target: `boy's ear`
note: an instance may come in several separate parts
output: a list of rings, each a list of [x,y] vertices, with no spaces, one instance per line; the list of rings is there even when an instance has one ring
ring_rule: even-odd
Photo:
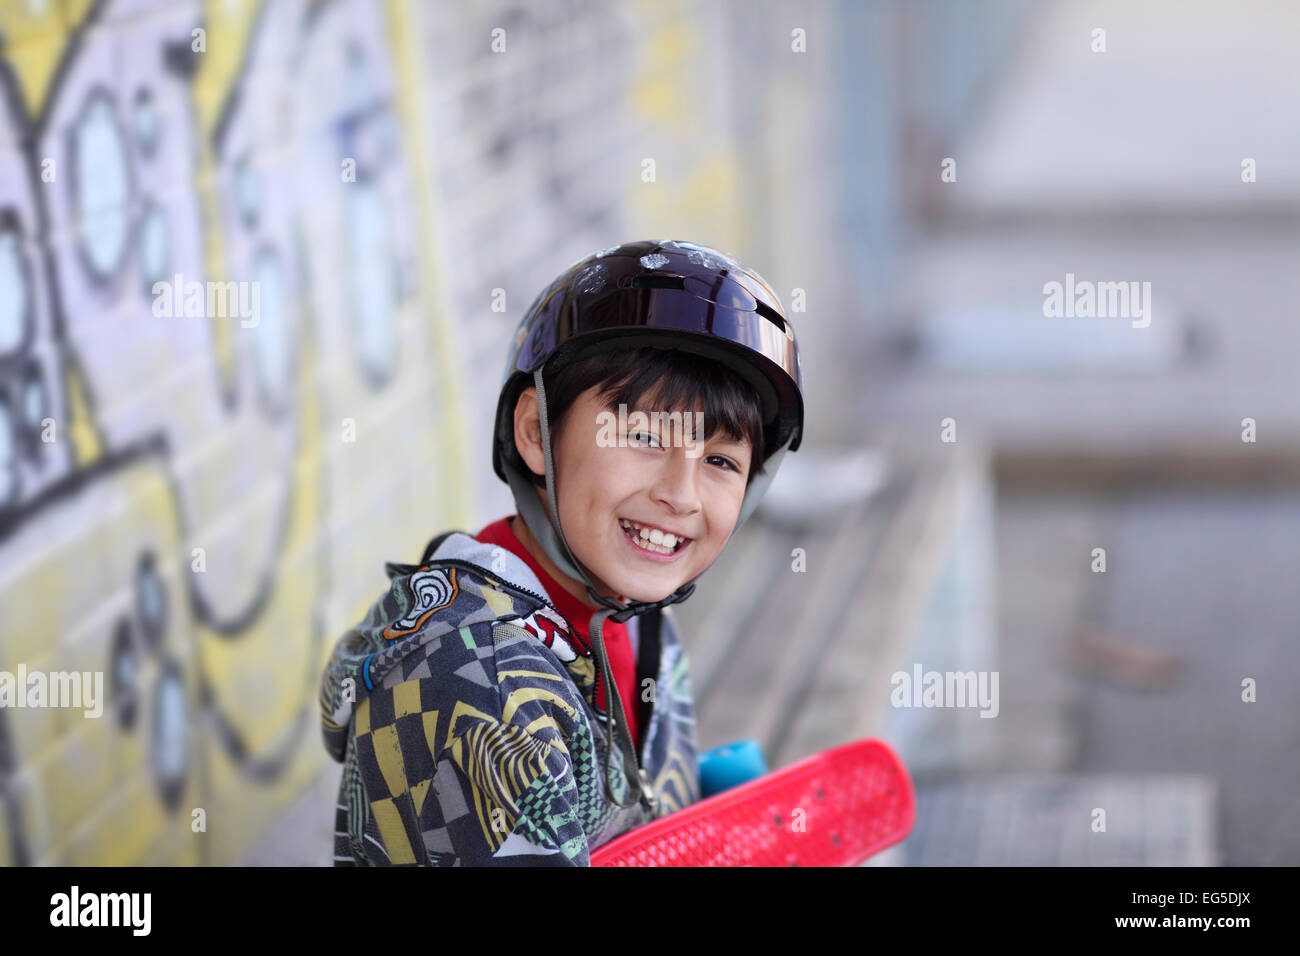
[[[545,459],[541,444],[541,429],[536,386],[530,386],[521,392],[515,406],[514,417],[514,440],[520,456],[531,471],[537,474],[545,474]]]

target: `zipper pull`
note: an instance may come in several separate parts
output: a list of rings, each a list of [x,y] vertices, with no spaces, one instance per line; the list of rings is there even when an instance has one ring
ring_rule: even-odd
[[[639,776],[641,783],[642,795],[642,801],[650,813],[652,818],[657,817],[658,800],[653,790],[653,786],[650,780],[648,773],[645,768],[639,768]]]

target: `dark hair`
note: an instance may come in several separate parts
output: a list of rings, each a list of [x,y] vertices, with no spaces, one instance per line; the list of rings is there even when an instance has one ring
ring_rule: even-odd
[[[598,394],[612,411],[624,403],[630,412],[644,406],[641,401],[649,394],[646,405],[658,411],[703,411],[706,441],[719,432],[736,441],[749,441],[752,454],[745,487],[762,474],[765,461],[765,438],[759,397],[753,387],[735,373],[710,358],[675,349],[644,347],[636,349],[620,349],[587,354],[545,372],[548,419],[553,443],[576,399],[593,386],[602,386]],[[512,434],[506,450],[507,460],[540,487],[545,487],[545,476],[533,473],[520,456]]]

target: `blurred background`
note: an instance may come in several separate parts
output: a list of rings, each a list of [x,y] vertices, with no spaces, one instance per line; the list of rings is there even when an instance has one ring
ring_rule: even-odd
[[[690,652],[702,747],[755,736],[774,767],[859,736],[883,737],[903,756],[918,790],[917,828],[873,864],[1292,864],[1300,862],[1300,588],[1300,124],[1293,62],[1300,3],[1257,0],[962,0],[444,3],[419,0],[0,0],[0,669],[102,671],[109,703],[98,721],[66,709],[0,709],[0,864],[329,864],[339,770],[321,747],[315,688],[329,647],[387,586],[384,561],[415,561],[429,537],[449,528],[476,530],[515,507],[491,469],[488,438],[510,334],[537,291],[577,258],[626,240],[674,237],[718,246],[763,273],[787,305],[803,351],[808,429],[764,504],[676,613]],[[891,706],[892,675],[914,669],[999,675],[997,711]],[[1148,325],[1120,316],[1048,317],[1044,285],[1068,281],[1150,283]],[[156,282],[240,282],[259,291],[258,322],[159,309]]]

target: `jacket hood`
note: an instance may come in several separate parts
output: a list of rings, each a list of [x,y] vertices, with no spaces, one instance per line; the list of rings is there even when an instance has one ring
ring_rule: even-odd
[[[336,761],[344,761],[348,726],[355,706],[402,658],[444,635],[483,621],[521,619],[535,613],[556,617],[556,623],[568,631],[557,611],[550,610],[548,597],[539,579],[522,559],[507,549],[480,541],[465,532],[455,531],[444,534],[431,555],[420,565],[387,563],[391,586],[371,607],[363,620],[338,640],[322,675],[319,698],[326,749]]]

